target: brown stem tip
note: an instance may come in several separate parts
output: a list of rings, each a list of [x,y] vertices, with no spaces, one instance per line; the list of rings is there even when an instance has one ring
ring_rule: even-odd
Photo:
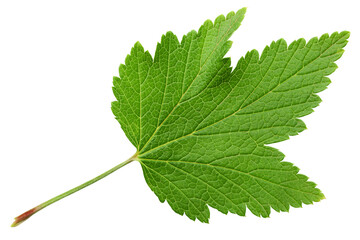
[[[15,227],[17,226],[29,218],[34,214],[41,209],[40,207],[36,207],[32,209],[31,209],[16,217],[14,222],[12,223],[11,227]]]

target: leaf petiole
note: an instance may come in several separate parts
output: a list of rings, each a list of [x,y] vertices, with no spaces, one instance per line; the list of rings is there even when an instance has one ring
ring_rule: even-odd
[[[78,191],[100,180],[114,172],[124,166],[133,161],[137,159],[137,153],[127,160],[117,165],[109,170],[94,178],[80,185],[61,194],[31,209],[16,217],[14,222],[12,223],[11,227],[15,227],[25,221],[37,212],[54,203]]]

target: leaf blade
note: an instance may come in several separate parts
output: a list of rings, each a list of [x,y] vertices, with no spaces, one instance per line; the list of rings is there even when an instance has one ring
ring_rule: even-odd
[[[308,177],[299,173],[299,169],[291,163],[283,161],[284,155],[278,150],[266,145],[282,141],[303,131],[306,127],[300,117],[310,114],[321,101],[317,93],[325,89],[331,81],[327,78],[337,67],[334,62],[340,58],[349,36],[349,32],[334,33],[330,36],[325,34],[319,38],[314,38],[307,42],[302,38],[288,45],[283,38],[266,46],[261,55],[255,49],[239,60],[233,71],[230,66],[230,59],[223,57],[232,45],[228,38],[239,26],[246,10],[242,10],[219,17],[213,23],[207,20],[198,32],[191,31],[179,42],[176,36],[170,32],[163,36],[157,47],[154,60],[149,68],[147,78],[141,83],[140,103],[139,126],[141,134],[133,143],[138,149],[137,158],[141,165],[146,182],[162,203],[166,200],[175,212],[203,222],[208,222],[210,216],[209,205],[223,213],[231,212],[244,217],[247,208],[255,215],[261,217],[269,217],[271,208],[277,211],[289,211],[290,206],[295,207],[320,201],[324,196],[315,183],[308,181]]]

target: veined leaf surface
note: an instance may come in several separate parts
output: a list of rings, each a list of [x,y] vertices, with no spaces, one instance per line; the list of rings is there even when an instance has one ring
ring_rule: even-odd
[[[175,212],[208,223],[210,206],[224,213],[230,212],[244,216],[247,207],[256,216],[269,217],[271,207],[277,211],[288,211],[290,206],[297,207],[322,200],[324,196],[313,182],[309,182],[307,177],[298,173],[299,169],[289,162],[283,161],[284,155],[278,150],[266,145],[285,140],[305,129],[305,123],[298,118],[311,113],[321,100],[316,94],[326,88],[330,81],[326,76],[332,73],[337,67],[334,62],[340,58],[349,36],[348,32],[325,34],[319,38],[314,38],[307,42],[302,38],[288,45],[283,38],[266,46],[261,55],[255,50],[248,52],[245,57],[241,58],[233,70],[230,66],[230,58],[224,58],[231,45],[229,38],[239,26],[244,17],[245,9],[241,9],[237,13],[231,12],[225,17],[221,15],[213,23],[208,20],[201,26],[198,32],[191,31],[180,40],[171,31],[163,36],[157,46],[154,59],[143,48],[140,43],[136,43],[120,69],[120,78],[114,77],[114,91],[117,101],[112,103],[112,110],[128,138],[137,149],[137,159],[141,164],[146,181],[150,187],[162,202],[167,201]]]

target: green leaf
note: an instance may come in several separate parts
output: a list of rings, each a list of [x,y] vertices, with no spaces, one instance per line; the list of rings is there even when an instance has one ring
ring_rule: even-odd
[[[330,81],[326,76],[334,72],[337,66],[334,62],[341,57],[349,36],[348,32],[334,33],[330,36],[326,34],[319,39],[314,38],[307,42],[303,38],[293,42],[288,46],[283,38],[266,47],[260,56],[256,49],[249,52],[241,59],[232,71],[229,58],[223,58],[231,46],[230,37],[239,26],[244,17],[245,9],[241,9],[237,13],[231,12],[225,18],[222,14],[212,23],[209,19],[201,26],[198,32],[192,30],[180,40],[171,31],[163,36],[157,46],[154,58],[137,42],[119,70],[120,77],[115,77],[113,90],[117,101],[112,103],[112,110],[129,140],[137,149],[136,158],[141,164],[146,182],[162,202],[167,201],[174,211],[182,215],[185,213],[190,219],[208,222],[210,206],[224,213],[230,212],[244,216],[247,208],[256,216],[269,217],[271,207],[276,211],[289,211],[290,206],[299,207],[303,204],[309,204],[322,200],[324,196],[314,183],[309,181],[307,177],[298,173],[299,169],[292,164],[283,161],[284,155],[276,149],[266,145],[284,140],[306,129],[305,124],[299,118],[311,113],[321,100],[316,94],[326,88]]]

